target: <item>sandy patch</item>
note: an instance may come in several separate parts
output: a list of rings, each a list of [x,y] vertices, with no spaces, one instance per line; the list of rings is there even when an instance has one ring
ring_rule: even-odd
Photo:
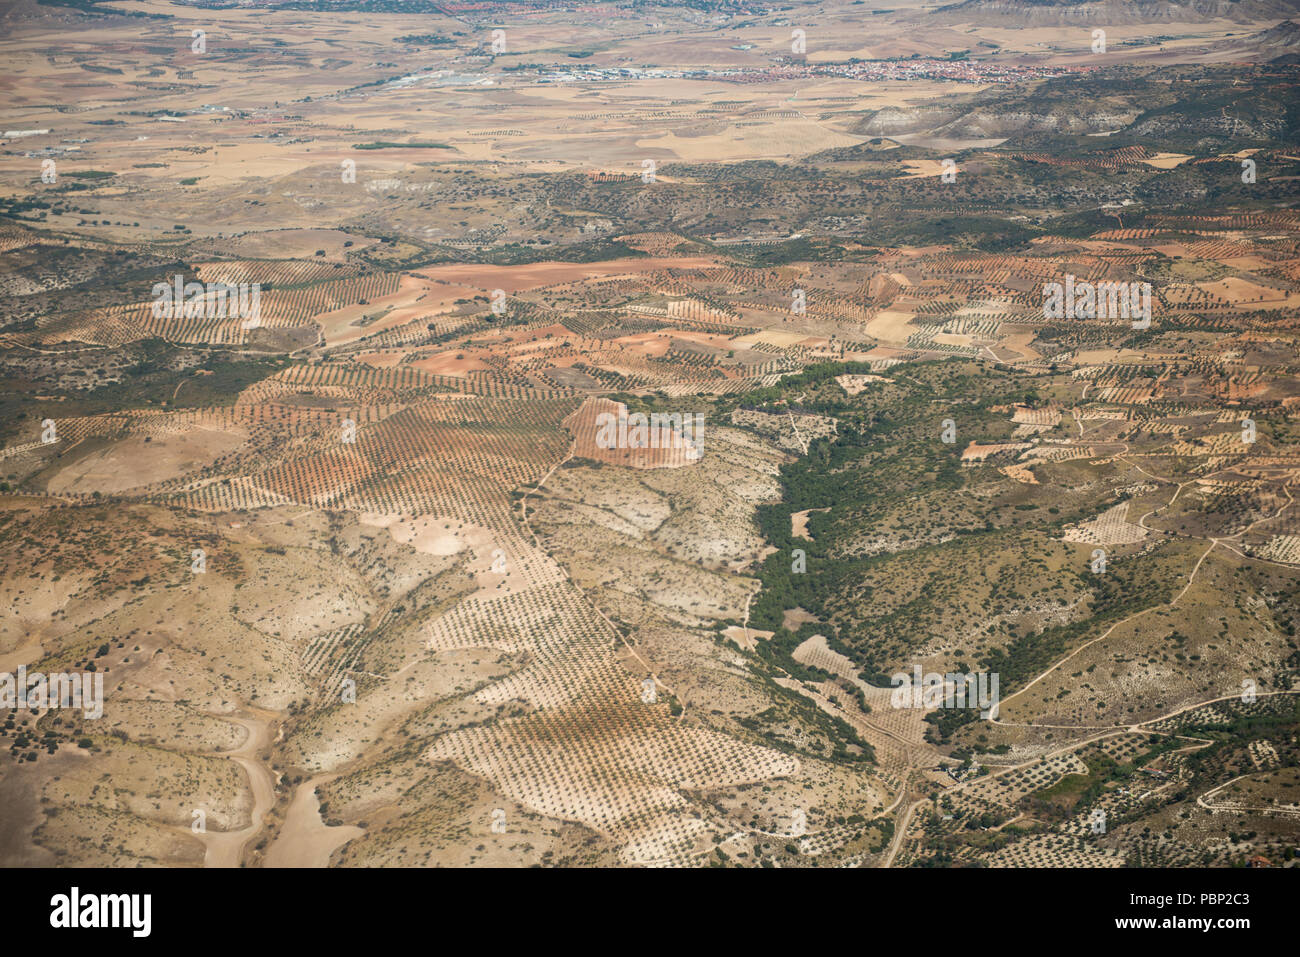
[[[939,176],[946,170],[943,161],[927,159],[908,160],[904,165],[908,171],[903,178],[918,178]],[[955,171],[961,172],[959,165]]]
[[[891,310],[884,310],[868,321],[866,328],[867,335],[889,342],[905,343],[907,339],[915,330],[910,324],[915,317],[915,313]]]
[[[738,646],[747,651],[753,651],[757,646],[757,639],[767,640],[773,636],[774,632],[736,626],[729,626],[721,632],[725,638],[735,641]]]
[[[812,512],[816,512],[829,511],[829,508],[806,509],[798,512],[791,513],[792,537],[799,537],[811,540],[811,536],[808,531],[808,525],[809,517]]]
[[[818,618],[811,613],[800,607],[783,610],[782,627],[791,631],[796,631],[802,624],[806,623],[817,622]]]
[[[327,775],[306,781],[298,787],[286,812],[285,820],[275,841],[268,850],[265,862],[266,867],[304,867],[321,868],[328,867],[332,853],[348,841],[365,833],[361,828],[350,825],[329,827],[321,819],[317,787],[333,779]]]
[[[1189,154],[1169,153],[1161,152],[1152,158],[1144,160],[1142,162],[1153,167],[1160,169],[1171,169],[1177,167],[1191,158]]]
[[[877,382],[889,383],[894,381],[888,377],[871,374],[844,374],[835,378],[836,382],[843,388],[848,395],[853,396],[860,394],[867,389],[870,383]]]
[[[409,519],[399,515],[374,513],[363,513],[359,519],[362,524],[387,529],[393,540],[401,544],[407,544],[423,554],[446,556],[458,554],[471,545],[483,546],[491,542],[491,536],[486,530],[451,519],[432,516],[420,516]]]
[[[409,363],[412,368],[431,374],[465,378],[470,371],[485,370],[489,368],[482,360],[459,352],[447,352]]]

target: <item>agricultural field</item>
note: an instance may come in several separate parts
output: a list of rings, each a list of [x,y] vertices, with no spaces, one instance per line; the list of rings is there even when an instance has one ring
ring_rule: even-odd
[[[542,0],[416,6],[361,0],[225,4],[207,0],[0,0],[5,99],[0,146],[0,867],[1296,867],[1300,832],[1300,135],[1295,108],[1300,30],[1271,0],[1179,5],[1176,15],[1112,1],[1100,49],[1074,0],[979,0],[867,10],[852,1],[567,7]],[[101,708],[4,696],[19,671],[102,682]]]

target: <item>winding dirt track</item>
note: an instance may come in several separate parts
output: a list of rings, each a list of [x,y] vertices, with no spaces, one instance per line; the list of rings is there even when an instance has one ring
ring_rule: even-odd
[[[247,731],[247,737],[241,745],[231,751],[217,752],[217,756],[227,757],[239,764],[246,772],[253,797],[249,826],[237,831],[209,831],[195,835],[205,846],[204,866],[208,868],[239,867],[247,844],[261,830],[266,815],[274,801],[274,784],[272,773],[258,757],[258,752],[270,743],[271,727],[270,715],[265,716],[251,710],[237,715],[222,715],[223,719],[239,725]]]

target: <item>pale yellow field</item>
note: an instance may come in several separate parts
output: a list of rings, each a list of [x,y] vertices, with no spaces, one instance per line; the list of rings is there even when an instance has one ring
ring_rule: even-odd
[[[879,313],[868,322],[866,328],[867,334],[887,342],[906,343],[908,337],[915,330],[910,326],[911,320],[915,318],[915,313],[890,310],[884,310]]]
[[[1212,294],[1224,297],[1234,303],[1235,308],[1250,310],[1293,308],[1300,306],[1300,292],[1290,292],[1270,287],[1239,277],[1229,277],[1215,282],[1197,283],[1198,287]]]
[[[1163,152],[1150,159],[1142,160],[1146,164],[1159,169],[1171,169],[1177,167],[1191,158],[1190,154],[1170,153]]]

